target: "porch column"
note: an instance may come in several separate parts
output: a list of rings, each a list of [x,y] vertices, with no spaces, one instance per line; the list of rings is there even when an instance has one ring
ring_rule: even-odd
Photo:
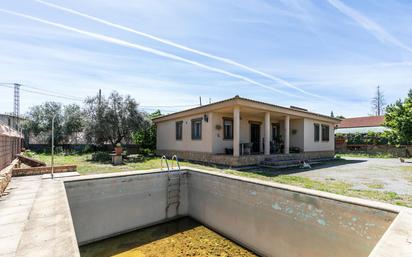
[[[285,154],[289,154],[289,147],[290,131],[290,118],[288,114],[285,118],[284,128],[285,130],[284,147],[285,148],[284,151]]]
[[[233,110],[233,156],[239,156],[240,154],[240,114],[240,110],[239,106],[235,106]]]
[[[265,113],[264,128],[264,153],[265,155],[269,155],[270,153],[270,113],[268,112]]]

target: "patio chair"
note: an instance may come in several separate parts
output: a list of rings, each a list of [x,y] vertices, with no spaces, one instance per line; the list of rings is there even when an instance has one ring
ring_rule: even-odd
[[[252,149],[253,143],[245,143],[243,147],[244,147],[243,150],[244,152],[242,154],[248,153],[246,154],[251,155],[251,151]]]

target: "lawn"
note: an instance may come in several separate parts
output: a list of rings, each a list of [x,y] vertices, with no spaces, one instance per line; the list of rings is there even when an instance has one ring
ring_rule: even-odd
[[[77,171],[82,175],[105,173],[119,172],[124,171],[141,170],[156,169],[160,168],[160,158],[156,157],[144,158],[142,162],[127,163],[123,165],[114,166],[107,162],[99,162],[91,161],[91,154],[84,154],[80,155],[76,154],[70,155],[59,155],[55,155],[54,160],[55,165],[59,165],[72,164],[77,165]],[[47,163],[47,166],[51,164],[51,154],[35,154],[31,157]],[[191,163],[187,162],[179,162],[181,166],[187,166],[201,168],[211,170],[216,170],[215,168]],[[171,165],[170,160],[168,165]]]
[[[351,184],[335,180],[323,181],[314,180],[309,178],[293,175],[280,174],[267,169],[258,169],[251,171],[241,171],[197,164],[186,162],[180,162],[180,166],[185,166],[211,170],[234,175],[253,178],[301,187],[333,193],[343,195],[368,199],[386,202],[393,204],[412,207],[412,195],[401,195],[394,192],[379,190],[382,185],[370,183],[367,190],[354,189]],[[91,161],[91,154],[85,154],[81,155],[55,155],[55,165],[72,164],[76,164],[78,172],[82,175],[102,173],[107,173],[123,171],[140,170],[155,169],[160,168],[160,158],[156,157],[146,158],[141,162],[129,163],[123,165],[113,166],[109,163],[95,162]],[[32,157],[45,162],[50,166],[51,158],[50,154],[35,154]]]

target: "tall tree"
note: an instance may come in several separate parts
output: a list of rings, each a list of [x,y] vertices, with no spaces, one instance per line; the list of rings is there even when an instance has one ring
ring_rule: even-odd
[[[108,142],[110,142],[113,146],[124,141],[131,141],[133,131],[138,131],[149,126],[149,124],[144,114],[138,110],[138,105],[136,101],[128,95],[123,97],[114,90],[107,99],[103,96],[97,96],[86,99],[84,112],[86,117],[87,117],[85,131],[86,139],[91,143],[102,144]]]
[[[60,103],[54,102],[47,102],[43,104],[31,107],[27,116],[27,120],[23,125],[25,132],[34,136],[35,136],[38,141],[44,143],[51,143],[51,135],[52,119],[55,115],[54,126],[55,130],[54,133],[55,137],[54,137],[56,144],[69,142],[71,137],[76,133],[81,131],[83,126],[81,114],[79,106],[74,104],[63,107]]]
[[[134,133],[133,136],[134,144],[135,142],[138,146],[140,150],[147,149],[152,151],[156,149],[156,125],[151,120],[155,118],[161,116],[161,114],[160,110],[158,110],[148,115],[149,120],[148,121],[150,125],[146,128],[141,130]]]
[[[371,102],[373,115],[375,115],[379,116],[384,114],[385,106],[386,104],[384,95],[381,89],[380,90],[380,86],[377,86],[376,92],[374,97],[373,97]]]
[[[84,121],[82,116],[82,112],[80,106],[75,104],[65,105],[63,112],[63,131],[64,139],[65,143],[78,143],[81,138],[81,133],[83,130],[84,125]]]
[[[401,144],[412,144],[412,89],[410,89],[408,94],[404,101],[400,100],[400,99],[394,104],[389,105],[386,109],[385,120],[385,126],[386,126],[392,129],[390,131],[386,132],[389,137],[390,143]]]

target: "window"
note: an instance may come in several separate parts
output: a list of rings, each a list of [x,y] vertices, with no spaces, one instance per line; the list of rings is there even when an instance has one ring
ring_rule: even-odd
[[[195,119],[191,121],[191,130],[192,140],[201,140],[202,132],[202,118],[198,118],[200,119]]]
[[[319,129],[319,127],[320,129],[319,124],[315,123],[314,126],[314,141],[317,142],[320,140]]]
[[[233,120],[228,118],[224,118],[223,121],[224,139],[233,139]]]
[[[321,126],[322,128],[322,141],[329,141],[329,126],[327,125],[323,125]]]
[[[182,131],[183,121],[180,121],[176,122],[176,140],[182,140]]]

